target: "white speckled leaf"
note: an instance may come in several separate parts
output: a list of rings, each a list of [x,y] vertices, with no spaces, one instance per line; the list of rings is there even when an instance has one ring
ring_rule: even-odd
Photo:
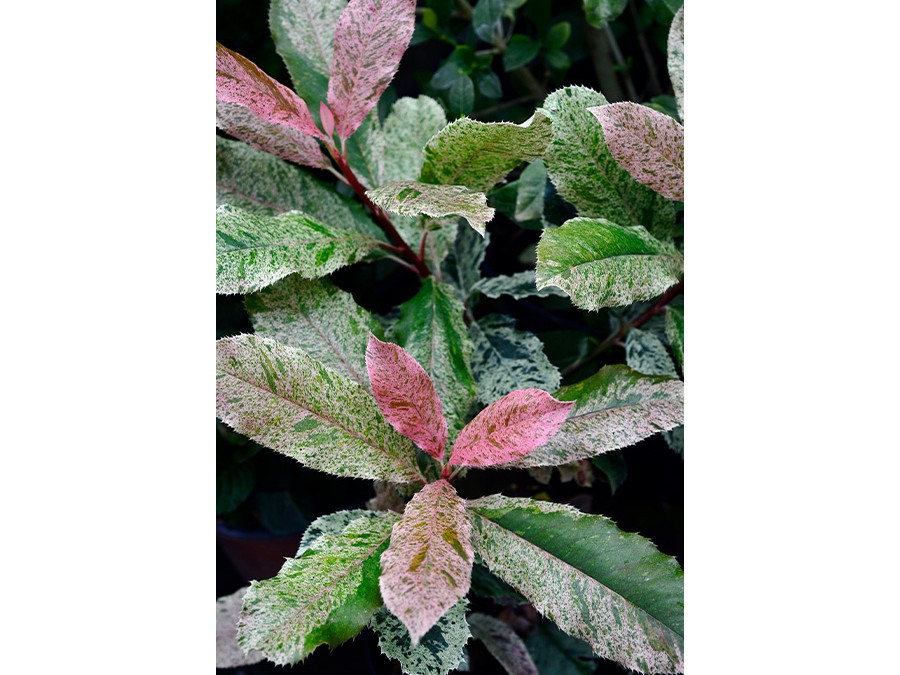
[[[305,549],[317,547],[317,541],[325,535],[340,535],[350,523],[361,518],[367,518],[376,519],[380,517],[380,512],[363,509],[350,509],[327,514],[318,518],[310,524],[303,534],[297,556],[301,555]]]
[[[503,295],[509,295],[516,299],[521,299],[532,296],[544,297],[553,296],[566,297],[565,293],[560,289],[554,286],[546,286],[541,289],[536,288],[535,273],[532,269],[507,276],[499,276],[480,279],[473,287],[473,291],[477,291],[491,298],[498,298]]]
[[[324,224],[300,212],[290,212],[271,217],[256,215],[228,205],[218,207],[216,213],[216,284],[218,293],[250,293],[261,289],[292,273],[298,273],[306,278],[322,277],[346,265],[352,264],[379,247],[379,241],[352,230]]]
[[[303,351],[282,345],[271,339],[248,335],[217,340],[217,415],[233,429],[274,450],[291,457],[312,468],[342,476],[379,479],[397,482],[422,482],[412,442],[395,431],[383,418],[372,396],[358,385],[320,364]]]
[[[328,89],[328,103],[335,115],[337,132],[341,138],[348,138],[360,125],[365,117],[374,107],[396,73],[413,33],[415,18],[415,0],[351,0],[338,19],[334,34],[333,56]]]
[[[291,347],[301,349],[322,364],[347,377],[366,389],[370,390],[365,361],[366,346],[370,332],[380,333],[381,329],[376,319],[356,303],[351,295],[339,289],[326,279],[306,280],[297,275],[292,275],[263,290],[246,297],[245,304],[257,335],[271,338]]]
[[[254,581],[244,598],[242,618],[238,626],[239,644],[243,649],[259,649],[269,660],[281,665],[298,663],[320,645],[335,646],[358,634],[366,625],[381,605],[378,586],[379,561],[391,535],[391,528],[400,516],[391,512],[381,512],[375,517],[360,518],[350,522],[340,534],[324,534],[295,558],[287,560],[276,577],[263,581]]]
[[[519,467],[559,465],[629,446],[656,433],[669,430],[683,423],[683,383],[679,380],[661,376],[642,375],[623,365],[604,366],[597,374],[578,383],[561,388],[555,395],[560,400],[575,401],[575,406],[557,434],[546,443],[528,455],[508,465]]]
[[[666,309],[665,322],[665,331],[672,347],[674,353],[684,373],[684,308],[669,305]]]
[[[678,377],[675,365],[669,355],[663,342],[656,334],[651,331],[632,328],[628,333],[625,346],[626,354],[626,362],[629,367],[638,372],[647,375],[663,375],[671,377]]]
[[[484,259],[486,250],[490,240],[490,233],[485,233],[484,237],[479,236],[476,231],[468,227],[459,228],[449,255],[442,268],[444,277],[454,287],[461,301],[466,301],[481,278],[480,267]]]
[[[371,620],[370,625],[378,636],[380,649],[384,655],[399,662],[405,675],[444,675],[457,668],[465,659],[464,647],[471,635],[466,619],[467,599],[463,598],[457,603],[423,636],[418,645],[412,644],[409,632],[404,624],[385,608],[380,609]]]
[[[384,235],[366,213],[362,205],[338,194],[334,187],[314,177],[308,172],[265,152],[256,149],[244,143],[226,139],[216,136],[216,171],[217,205],[228,204],[256,214],[270,216],[289,211],[301,211],[322,222],[333,223],[381,240]]]
[[[413,181],[418,177],[424,158],[424,148],[429,139],[447,124],[446,115],[440,105],[433,99],[427,96],[420,96],[416,98],[406,97],[401,98],[394,103],[375,141],[377,145],[377,153],[381,158],[383,168],[379,184],[395,181]]]
[[[451,185],[464,185],[473,190],[487,191],[502,179],[522,162],[542,157],[553,134],[549,120],[541,112],[520,125],[507,122],[485,123],[466,118],[456,120],[443,129],[429,141],[425,149],[425,159],[419,179],[424,182]]]
[[[314,106],[326,99],[329,73],[331,68],[333,47],[333,34],[339,17],[346,5],[346,0],[272,0],[270,7],[269,23],[273,40],[277,51],[284,61],[295,89],[301,97]]]
[[[633,178],[669,199],[684,201],[684,128],[671,117],[645,106],[630,102],[624,102],[588,108],[597,118],[603,128],[605,142],[609,150],[621,166],[625,168]]]
[[[683,258],[674,246],[656,240],[640,227],[624,227],[603,219],[576,218],[566,222],[562,227],[544,230],[537,248],[536,283],[539,289],[549,285],[564,289],[576,306],[589,310],[625,305],[654,298],[678,282],[683,269]]]
[[[382,149],[379,141],[381,130],[377,109],[374,109],[363,121],[357,130],[346,141],[346,154],[349,164],[362,185],[367,189],[378,186],[383,182],[382,178],[384,159]]]
[[[460,430],[465,423],[470,408],[476,398],[476,389],[471,369],[472,345],[463,318],[463,306],[451,287],[430,277],[423,279],[419,292],[412,298],[400,306],[400,318],[392,328],[393,341],[405,349],[421,365],[434,383],[438,395],[442,403],[451,436]]]
[[[538,670],[521,639],[512,628],[505,623],[494,617],[477,612],[472,614],[467,618],[474,638],[482,641],[490,652],[504,668],[509,675],[538,675]]]
[[[527,597],[538,611],[555,622],[564,631],[589,643],[596,654],[643,673],[664,673],[683,672],[683,573],[676,560],[659,552],[650,541],[638,535],[623,532],[604,516],[586,515],[569,506],[528,499],[515,499],[494,495],[466,503],[472,525],[472,547],[490,570]]]
[[[602,129],[588,107],[606,105],[607,101],[601,94],[586,87],[572,86],[555,91],[548,96],[541,111],[551,117],[553,137],[543,158],[549,175],[560,195],[576,207],[580,216],[608,219],[624,225],[642,225],[657,236],[664,238],[671,236],[676,216],[675,204],[634,179],[615,159],[604,142]]]
[[[455,215],[464,217],[473,229],[484,235],[486,223],[493,218],[495,210],[487,206],[486,194],[472,191],[461,185],[436,185],[411,181],[396,181],[365,193],[373,202],[388,212],[409,216],[424,215],[435,217]]]
[[[442,479],[426,485],[408,504],[402,518],[394,527],[389,547],[382,557],[381,591],[385,606],[407,626],[413,646],[418,645],[420,640],[443,615],[465,595],[470,587],[473,557],[470,541],[470,529],[464,503],[450,483]]]
[[[543,221],[544,201],[545,188],[548,176],[543,160],[537,159],[529,164],[522,172],[517,182],[516,201],[514,215],[515,221],[524,222],[535,220]]]
[[[486,405],[517,389],[526,388],[536,388],[552,392],[560,385],[560,373],[544,354],[542,342],[533,334],[515,329],[515,319],[502,315],[489,315],[469,325],[473,346],[472,369],[476,382],[480,401]]]
[[[255,650],[250,650],[247,654],[239,646],[237,640],[237,625],[240,615],[243,597],[249,587],[244,587],[233,593],[217,599],[216,604],[216,668],[231,668],[256,663],[266,658],[263,654]]]
[[[441,402],[436,393],[434,385],[428,375],[409,353],[396,345],[378,340],[374,335],[369,335],[365,356],[368,373],[376,401],[385,418],[398,431],[415,442],[424,452],[441,461],[443,457],[447,440],[447,426],[443,414]]]
[[[675,95],[679,117],[684,121],[684,7],[682,6],[675,15],[671,24],[668,39],[668,68]]]

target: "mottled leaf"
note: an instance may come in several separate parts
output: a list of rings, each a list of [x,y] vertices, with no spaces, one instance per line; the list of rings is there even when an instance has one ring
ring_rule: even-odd
[[[574,218],[558,228],[545,230],[537,248],[536,281],[537,287],[556,286],[564,290],[576,306],[589,310],[625,305],[654,298],[676,283],[683,270],[683,258],[674,246],[658,241],[640,227],[624,227],[604,219]]]
[[[588,108],[597,118],[603,128],[605,142],[609,150],[621,166],[625,168],[634,179],[669,199],[684,201],[684,128],[672,118],[649,107],[629,102],[624,102]]]
[[[544,297],[553,296],[566,297],[565,293],[560,289],[554,286],[546,286],[541,289],[536,288],[535,273],[532,269],[510,275],[504,275],[480,279],[473,287],[473,291],[479,292],[491,298],[498,298],[503,295],[508,295],[517,300],[533,296]]]
[[[675,15],[671,24],[668,39],[668,50],[667,65],[676,99],[679,117],[684,121],[684,10],[683,5]]]
[[[482,641],[488,650],[510,675],[538,675],[537,669],[523,642],[513,629],[503,622],[496,618],[482,613],[474,612],[467,618],[471,628],[473,637]]]
[[[680,456],[684,459],[684,426],[682,425],[662,434],[670,448],[676,452]]]
[[[384,420],[373,398],[363,388],[317,362],[303,351],[282,345],[271,339],[248,335],[217,340],[217,415],[233,429],[272,449],[294,458],[309,467],[337,475],[405,482],[422,482],[422,477],[416,465],[414,447],[411,441],[398,433]]]
[[[533,334],[515,329],[515,319],[501,315],[490,315],[470,324],[469,329],[473,345],[472,368],[481,402],[486,405],[517,389],[532,388],[554,391],[560,386],[560,373],[544,354],[542,342]]]
[[[336,646],[358,634],[366,625],[381,605],[378,582],[380,567],[379,562],[391,536],[391,529],[400,516],[391,512],[381,512],[376,516],[352,520],[340,534],[324,534],[295,558],[287,560],[276,577],[263,581],[254,581],[244,598],[242,618],[238,626],[239,644],[245,649],[259,649],[269,660],[281,665],[298,663],[320,645]]]
[[[665,331],[672,347],[674,353],[682,369],[684,371],[684,308],[670,305],[666,308],[665,321]]]
[[[270,7],[269,23],[273,40],[277,51],[284,61],[294,87],[298,94],[310,104],[316,104],[327,99],[328,77],[332,64],[333,36],[338,19],[346,4],[346,0],[272,0]]]
[[[461,431],[453,446],[449,463],[455,465],[484,467],[508,463],[528,454],[551,438],[565,421],[573,403],[557,401],[547,392],[537,389],[520,389],[510,393],[486,407]]]
[[[359,127],[363,120],[374,107],[396,73],[402,56],[408,45],[414,29],[415,0],[351,0],[339,17],[334,34],[333,56],[328,91],[328,103],[336,118],[338,135],[346,139]]]
[[[424,95],[417,98],[405,97],[395,101],[378,135],[378,153],[381,157],[383,168],[378,184],[396,181],[412,181],[418,177],[424,158],[424,148],[429,139],[448,123],[443,110],[435,100]]]
[[[420,364],[406,351],[396,345],[378,340],[374,335],[369,335],[365,359],[369,377],[376,401],[385,418],[398,431],[415,442],[421,449],[438,460],[443,460],[447,438],[447,427],[441,404],[431,380]]]
[[[596,659],[591,649],[586,642],[570,636],[559,630],[551,621],[541,619],[534,630],[524,641],[541,675],[593,675],[596,669]]]
[[[349,378],[366,389],[370,389],[365,360],[368,337],[371,332],[381,333],[380,325],[372,315],[358,305],[350,294],[339,289],[326,279],[306,280],[297,275],[292,275],[263,290],[246,297],[245,304],[256,334],[274,339],[281,343],[304,351],[320,363]]]
[[[379,140],[381,131],[381,127],[378,117],[377,109],[373,109],[360,126],[346,142],[346,154],[348,161],[356,176],[366,189],[375,187],[381,183],[384,169],[384,158]]]
[[[659,552],[650,541],[638,535],[623,532],[604,516],[584,515],[568,505],[495,495],[466,503],[472,525],[472,547],[491,570],[529,598],[535,608],[569,634],[587,642],[598,655],[643,673],[683,672],[683,573],[676,560]]]
[[[604,142],[602,128],[588,108],[608,104],[603,95],[586,87],[570,86],[551,93],[540,110],[552,119],[552,140],[547,148],[544,160],[549,175],[559,194],[577,208],[580,216],[603,218],[625,225],[642,225],[657,236],[664,238],[671,236],[675,222],[676,204],[633,179],[615,159]]]
[[[473,556],[470,540],[470,530],[464,503],[450,484],[444,479],[428,484],[408,503],[402,518],[394,528],[389,548],[382,557],[381,591],[385,606],[407,626],[413,646],[418,645],[421,638],[450,608],[466,595],[470,585]]]
[[[543,160],[537,159],[529,164],[522,172],[518,180],[514,218],[519,221],[543,220],[544,196],[547,179],[547,173]]]
[[[256,663],[266,658],[263,654],[255,650],[250,650],[247,654],[239,646],[237,640],[237,626],[242,606],[243,597],[249,587],[244,587],[233,593],[217,599],[216,604],[216,668],[231,668]]]
[[[428,630],[417,645],[413,645],[408,631],[404,624],[385,608],[380,609],[371,620],[370,625],[379,637],[378,644],[384,655],[399,662],[405,675],[445,675],[457,667],[465,658],[464,646],[471,636],[466,617],[468,600],[464,598],[457,603]]]
[[[412,181],[396,181],[365,193],[373,202],[388,212],[411,216],[422,214],[433,217],[440,217],[453,215],[465,217],[473,229],[484,235],[486,223],[493,218],[495,210],[487,206],[486,194],[472,191],[462,185],[436,185]]]
[[[658,376],[644,376],[623,365],[610,365],[602,368],[598,373],[578,383],[561,388],[555,395],[557,399],[576,402],[566,421],[555,436],[534,452],[508,465],[521,467],[536,466],[554,466],[629,446],[656,433],[672,429],[683,422],[683,383],[679,380]]]
[[[463,185],[477,191],[487,191],[522,162],[536,159],[542,156],[553,134],[549,119],[539,112],[520,125],[507,122],[485,123],[466,118],[454,121],[443,129],[429,141],[425,149],[425,158],[420,177],[422,182],[449,185]]]
[[[392,327],[393,340],[411,354],[430,377],[441,400],[451,435],[460,429],[466,421],[469,410],[476,397],[475,385],[470,366],[472,351],[471,341],[463,321],[463,306],[451,287],[430,277],[423,279],[419,292],[412,298],[401,305],[399,321]]]
[[[633,328],[628,333],[625,346],[626,354],[626,362],[629,367],[638,372],[647,375],[664,375],[677,378],[677,372],[674,364],[666,349],[665,345],[656,334],[650,331]]]
[[[589,23],[596,28],[602,29],[610,22],[616,19],[624,10],[629,0],[583,0],[583,4],[586,18]]]
[[[374,238],[383,239],[381,231],[372,221],[360,204],[337,193],[334,187],[314,177],[308,172],[265,152],[255,149],[244,143],[226,139],[216,136],[216,173],[217,205],[228,204],[259,215],[271,216],[290,211],[301,211],[322,222],[338,224]]]
[[[260,216],[228,205],[218,207],[216,213],[216,281],[218,293],[249,293],[263,288],[294,272],[306,278],[322,277],[346,265],[354,263],[380,246],[377,240],[354,231],[324,224],[300,212],[289,212],[272,217]]]
[[[487,246],[490,240],[490,233],[486,232],[483,238],[471,227],[464,227],[459,230],[455,239],[449,256],[442,267],[444,276],[458,292],[459,297],[462,301],[466,301],[481,278],[480,267],[484,259]]]
[[[377,519],[381,517],[379,512],[362,509],[349,509],[335,512],[319,517],[309,525],[303,534],[297,556],[301,555],[305,549],[316,547],[319,539],[325,535],[339,535],[355,520],[368,518]]]

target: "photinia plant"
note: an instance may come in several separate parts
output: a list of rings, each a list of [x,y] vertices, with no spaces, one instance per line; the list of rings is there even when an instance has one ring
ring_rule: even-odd
[[[273,0],[269,14],[273,37],[294,84],[294,91],[271,78],[246,58],[217,43],[217,127],[237,141],[217,136],[217,293],[241,294],[254,331],[217,341],[217,416],[235,431],[308,467],[339,476],[372,480],[391,507],[338,511],[313,521],[277,575],[217,601],[219,666],[243,665],[266,659],[282,665],[300,662],[321,645],[337,646],[369,628],[378,635],[380,649],[409,673],[445,674],[465,660],[465,644],[474,634],[509,672],[539,672],[518,634],[493,616],[467,610],[477,561],[568,636],[587,643],[594,654],[643,673],[683,672],[683,571],[645,537],[621,531],[610,519],[548,501],[495,494],[468,500],[457,487],[473,469],[565,470],[605,456],[660,432],[679,448],[683,419],[683,259],[676,217],[683,194],[683,127],[671,117],[635,103],[614,103],[588,87],[570,86],[553,91],[524,123],[485,123],[463,117],[448,123],[444,107],[428,97],[399,98],[383,120],[376,109],[414,33],[416,2],[403,0]],[[568,367],[573,373],[613,343],[625,345],[627,365],[613,364],[567,386],[538,339],[504,315],[475,316],[478,300],[503,296],[555,299],[589,312],[608,311],[611,334]],[[532,271],[485,278],[480,269],[498,205],[507,204],[514,220],[542,230]],[[386,316],[374,315],[327,277],[341,268],[376,261],[397,265],[411,282],[405,299]],[[670,37],[669,62],[680,112],[683,18],[679,9]],[[483,40],[503,24],[497,4],[482,0],[475,7]],[[576,216],[554,224],[544,204],[551,189]]]

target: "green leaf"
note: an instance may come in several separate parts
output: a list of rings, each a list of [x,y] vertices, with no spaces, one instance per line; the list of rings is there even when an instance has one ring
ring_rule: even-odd
[[[629,367],[640,373],[647,375],[664,375],[677,378],[677,372],[674,364],[666,349],[665,345],[659,337],[651,331],[632,328],[628,333],[626,340],[626,362]]]
[[[440,217],[454,215],[464,217],[473,229],[484,235],[486,223],[493,218],[495,210],[487,206],[487,198],[483,193],[473,191],[461,185],[437,185],[412,181],[396,181],[365,193],[373,202],[384,210],[402,215],[413,216],[421,214],[433,217]]]
[[[561,631],[550,621],[541,619],[525,642],[541,675],[593,675],[596,669],[596,660],[591,649],[584,641],[572,637]]]
[[[314,116],[318,116],[318,102],[326,100],[333,50],[333,35],[338,18],[346,5],[345,0],[272,0],[269,16],[270,29],[277,51],[284,61],[295,90],[310,106],[310,111]]]
[[[351,295],[339,289],[326,279],[306,280],[297,275],[292,275],[263,290],[246,297],[245,304],[256,334],[276,340],[282,344],[302,350],[323,365],[349,378],[367,390],[370,386],[365,363],[365,353],[369,332],[382,336],[382,329],[376,319],[356,303]]]
[[[255,484],[255,469],[253,463],[236,463],[228,466],[216,475],[216,515],[227,514],[235,510],[251,493]]]
[[[502,85],[497,75],[492,71],[483,71],[476,73],[475,78],[477,83],[478,91],[485,97],[493,99],[499,99],[502,95]]]
[[[485,233],[484,237],[479,236],[473,228],[461,228],[454,241],[452,249],[443,267],[443,274],[458,293],[459,298],[464,302],[468,299],[472,291],[481,278],[480,269],[490,237],[489,233]]]
[[[241,611],[243,598],[249,587],[244,587],[231,594],[218,598],[216,602],[216,668],[232,668],[257,663],[266,657],[258,651],[252,650],[245,654],[238,644],[237,639],[237,626]]]
[[[295,272],[306,278],[322,277],[346,265],[352,264],[380,246],[378,240],[355,231],[325,224],[300,212],[290,212],[271,217],[256,215],[228,205],[218,207],[216,213],[216,274],[217,294],[249,293],[263,288]]]
[[[482,641],[488,650],[510,675],[538,675],[537,669],[526,647],[514,630],[505,623],[492,616],[476,612],[467,617],[474,637]]]
[[[408,675],[444,675],[457,668],[465,658],[464,646],[471,636],[466,617],[468,600],[463,598],[449,610],[422,638],[418,645],[413,646],[408,631],[401,621],[395,617],[385,608],[378,611],[369,624],[378,636],[378,643],[382,653],[389,658],[399,661],[403,672]]]
[[[562,21],[550,27],[544,40],[544,45],[548,51],[557,50],[561,49],[569,39],[571,34],[571,24],[567,21]]]
[[[489,43],[493,43],[495,34],[500,25],[501,20],[504,8],[504,0],[479,0],[472,12],[472,25],[476,35],[484,41]]]
[[[524,66],[536,57],[540,50],[540,43],[525,35],[518,34],[512,36],[503,55],[504,71],[509,72]]]
[[[627,465],[621,452],[608,452],[591,458],[591,463],[598,469],[604,473],[610,486],[611,494],[614,494],[627,477]]]
[[[429,141],[425,149],[425,159],[420,177],[421,182],[465,186],[478,191],[487,191],[522,162],[541,158],[553,134],[549,119],[542,114],[537,113],[524,123],[519,125],[507,122],[485,123],[466,118],[452,122]]]
[[[547,170],[560,195],[576,207],[580,216],[603,218],[625,225],[642,225],[656,236],[664,239],[672,236],[676,213],[675,203],[634,180],[625,168],[620,166],[607,148],[603,138],[603,130],[587,107],[606,105],[607,101],[601,94],[586,87],[570,86],[551,93],[540,110],[552,119],[552,138],[544,158]]]
[[[562,50],[551,50],[546,53],[546,58],[549,65],[553,68],[559,70],[565,70],[571,67],[571,61],[567,53]]]
[[[424,158],[424,147],[430,138],[448,123],[443,110],[435,100],[426,96],[419,96],[418,98],[404,97],[394,103],[379,134],[379,146],[378,153],[382,158],[383,168],[379,183],[406,180],[415,180],[419,174]]]
[[[472,287],[473,291],[479,292],[490,298],[497,298],[507,294],[517,300],[532,296],[543,297],[555,296],[566,297],[566,293],[554,286],[547,286],[538,290],[535,281],[535,271],[529,270],[507,276],[503,275],[495,277],[483,278]]]
[[[683,373],[684,370],[684,308],[671,305],[666,308],[665,321],[665,331]]]
[[[604,28],[606,24],[616,19],[624,10],[627,5],[628,0],[583,0],[583,4],[587,21],[593,26],[600,29]]]
[[[296,166],[244,143],[229,140],[216,136],[216,171],[217,205],[230,205],[261,216],[272,216],[289,211],[301,211],[318,220],[336,223],[376,239],[384,238],[382,232],[372,221],[360,204],[341,196],[329,185]]]
[[[465,424],[470,408],[476,397],[475,384],[471,369],[472,345],[463,320],[463,307],[454,290],[449,286],[430,277],[423,279],[419,293],[400,306],[400,318],[392,328],[395,343],[407,350],[423,367],[433,381],[442,404],[452,438]]]
[[[502,315],[490,315],[470,324],[469,330],[474,348],[472,366],[480,401],[487,405],[517,389],[534,388],[550,391],[557,389],[560,382],[560,374],[544,354],[542,343],[535,335],[515,329],[515,319]]]
[[[519,178],[516,182],[517,188],[516,203],[514,217],[517,221],[543,220],[544,196],[547,179],[547,174],[545,166],[542,160],[538,159],[529,164],[522,172]]]
[[[676,13],[671,25],[668,40],[668,51],[667,64],[677,103],[678,115],[684,120],[684,11],[683,6]]]
[[[471,515],[473,547],[490,569],[530,599],[535,608],[569,634],[587,642],[598,655],[644,673],[683,672],[683,573],[676,560],[659,552],[650,541],[638,535],[623,532],[604,516],[586,515],[566,505],[494,495],[467,503]]]
[[[558,228],[544,230],[537,249],[536,280],[537,287],[556,286],[564,290],[576,306],[589,310],[626,305],[633,302],[655,298],[677,282],[683,270],[683,258],[675,247],[656,240],[641,227],[623,227],[604,219],[574,218]]]
[[[507,466],[527,467],[532,466],[555,466],[629,446],[656,433],[672,429],[683,422],[683,384],[680,380],[659,376],[644,376],[623,365],[610,365],[602,368],[598,373],[578,383],[563,387],[554,394],[558,400],[577,402],[559,432],[544,445]]]
[[[295,558],[287,560],[277,576],[265,581],[254,581],[244,598],[242,619],[238,626],[238,638],[241,648],[259,650],[270,660],[280,665],[294,664],[302,660],[320,645],[336,646],[359,633],[382,604],[378,584],[381,554],[387,547],[393,526],[400,516],[392,512],[380,512],[377,518],[361,518],[353,521],[339,534],[324,534]]]
[[[320,364],[304,352],[263,337],[242,335],[217,341],[217,414],[226,424],[263,445],[295,459],[309,467],[337,475],[364,478],[374,478],[396,482],[423,482],[415,458],[415,449],[411,441],[397,433],[383,418],[372,396],[358,385]]]
[[[459,117],[471,113],[474,105],[474,85],[471,79],[468,75],[462,74],[454,80],[449,89],[448,98],[449,111],[453,117]]]

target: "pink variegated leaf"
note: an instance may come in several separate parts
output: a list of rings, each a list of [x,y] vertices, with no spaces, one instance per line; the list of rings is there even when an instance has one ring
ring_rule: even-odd
[[[601,123],[606,144],[614,158],[632,177],[668,199],[684,201],[684,128],[672,118],[649,107],[630,102],[623,102],[588,108]]]
[[[325,140],[324,134],[316,127],[305,102],[291,90],[271,78],[246,58],[216,43],[216,79],[217,103],[232,104],[246,109],[263,129],[268,125],[283,134],[284,128]]]
[[[546,392],[538,389],[524,389],[514,391],[491,404],[480,413],[461,431],[454,444],[449,463],[455,465],[483,467],[506,463],[524,456],[548,441],[565,421],[573,403],[558,401]]]
[[[374,106],[396,73],[402,56],[412,36],[415,16],[415,0],[351,0],[339,18],[334,35],[333,57],[328,90],[328,102],[336,119],[336,126],[340,137],[346,139],[357,129]]]
[[[401,520],[393,526],[389,548],[381,556],[380,590],[386,607],[406,625],[413,645],[418,645],[419,641],[438,620],[466,594],[470,586],[473,561],[473,552],[471,544],[471,528],[463,501],[449,483],[443,479],[426,485],[407,505]]]
[[[366,364],[375,399],[385,418],[398,431],[415,442],[425,452],[439,460],[443,458],[448,432],[442,409],[442,405],[431,379],[419,363],[404,349],[396,345],[378,340],[375,336],[370,334],[366,351]]]

